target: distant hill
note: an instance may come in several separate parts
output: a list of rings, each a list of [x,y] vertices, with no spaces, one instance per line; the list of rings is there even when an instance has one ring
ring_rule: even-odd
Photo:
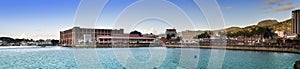
[[[280,31],[291,32],[291,21],[292,23],[291,19],[286,20],[281,22],[276,21],[278,20],[264,20],[260,22],[256,25],[247,26],[242,28],[240,27],[231,27],[219,30],[211,30],[214,32],[218,32],[219,34],[221,33],[222,35],[222,31],[226,31],[226,34],[231,37],[234,37],[241,36],[241,34],[245,34],[245,36],[252,36],[258,34],[265,34],[262,32],[268,32],[265,30],[270,29],[272,31]],[[269,34],[271,34],[270,32]],[[261,31],[258,31],[259,30]]]
[[[243,29],[239,27],[229,27],[231,28],[226,28],[226,31],[229,32],[237,32]]]
[[[271,28],[276,31],[282,31],[291,32],[291,26],[292,20],[290,19],[283,21],[276,24],[270,25],[270,29]]]
[[[259,27],[268,27],[274,30],[275,31],[282,31],[291,32],[291,19],[286,20],[281,22],[276,21],[278,20],[265,20],[260,22],[256,25],[249,26],[242,28],[238,27],[234,27],[226,28],[226,31],[231,33],[235,33],[239,31],[246,30],[251,31],[251,29]]]
[[[277,20],[264,20],[260,22],[256,25],[259,26],[267,26],[279,23]]]

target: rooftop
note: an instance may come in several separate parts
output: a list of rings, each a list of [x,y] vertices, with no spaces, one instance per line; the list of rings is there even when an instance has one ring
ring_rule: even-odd
[[[296,9],[296,10],[291,11],[293,12],[299,12],[300,10],[300,9]]]
[[[106,29],[94,28],[83,28],[77,27],[73,27],[73,28],[65,30],[62,30],[65,31],[71,30],[75,28],[83,29],[87,29],[100,30],[124,30],[122,29]],[[61,31],[61,32],[62,32],[62,31]]]

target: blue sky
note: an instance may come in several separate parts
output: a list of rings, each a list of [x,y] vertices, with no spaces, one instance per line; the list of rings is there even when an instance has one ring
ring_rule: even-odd
[[[0,32],[0,36],[8,36],[16,38],[50,39],[59,39],[59,31],[71,28],[74,24],[74,17],[76,13],[78,7],[80,3],[80,0],[0,0],[0,25],[1,23]],[[300,2],[297,0],[217,0],[218,3],[222,11],[225,22],[225,27],[237,26],[242,27],[253,25],[262,20],[269,19],[275,19],[280,21],[285,20],[291,17],[291,10],[295,9],[300,8]],[[98,28],[110,28],[114,27],[114,21],[126,7],[127,7],[138,0],[111,0],[106,6],[101,14],[99,18],[99,22],[96,24]],[[208,24],[202,12],[192,0],[168,0],[177,6],[184,11],[196,25],[195,29],[203,30],[210,29]],[[153,32],[160,33],[164,32],[160,29],[167,28],[172,28],[171,26],[165,25],[157,21],[151,21],[154,23],[148,22],[143,23],[135,29],[147,33]],[[160,24],[157,28],[152,26],[158,25],[156,24]]]

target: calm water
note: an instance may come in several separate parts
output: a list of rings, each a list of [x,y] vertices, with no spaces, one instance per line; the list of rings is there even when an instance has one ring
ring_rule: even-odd
[[[300,60],[300,55],[298,54],[287,53],[269,52],[243,51],[237,51],[227,50],[226,51],[224,58],[212,55],[211,55],[213,51],[217,52],[221,52],[226,50],[224,50],[197,49],[166,48],[129,48],[131,49],[123,48],[96,48],[98,49],[91,48],[87,49],[83,48],[76,48],[54,47],[48,47],[44,48],[36,47],[0,47],[0,69],[62,69],[76,69],[80,68],[85,69],[94,68],[117,69],[125,69],[123,68],[132,69],[151,68],[166,69],[187,68],[191,68],[195,67],[198,69],[205,69],[209,66],[214,66],[209,64],[210,62],[215,63],[222,63],[222,69],[292,69],[293,65],[296,60]],[[224,59],[223,63],[218,60]]]

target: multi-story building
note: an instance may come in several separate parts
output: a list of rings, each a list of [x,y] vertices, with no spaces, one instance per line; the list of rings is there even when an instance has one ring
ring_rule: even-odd
[[[300,34],[300,9],[292,11],[292,33]]]
[[[194,38],[198,35],[202,33],[199,31],[195,31],[185,30],[187,31],[183,31],[179,33],[180,38],[181,36],[182,42],[186,43],[197,42],[198,39]]]
[[[74,28],[63,31],[60,31],[60,45],[69,46],[96,46],[97,37],[99,37],[99,35],[105,35],[120,34],[124,34],[124,30],[122,29],[96,29],[88,28],[72,27]]]
[[[279,38],[285,38],[286,33],[283,31],[275,31],[275,34],[277,34]]]
[[[168,35],[175,35],[176,37],[177,33],[176,29],[166,29],[166,30],[165,34]]]
[[[112,34],[114,35],[105,36],[101,35],[103,36],[98,37],[98,40],[97,45],[100,46],[110,46],[114,45],[123,46],[148,46],[153,43],[154,43],[155,37],[141,36],[140,36],[136,34]]]

